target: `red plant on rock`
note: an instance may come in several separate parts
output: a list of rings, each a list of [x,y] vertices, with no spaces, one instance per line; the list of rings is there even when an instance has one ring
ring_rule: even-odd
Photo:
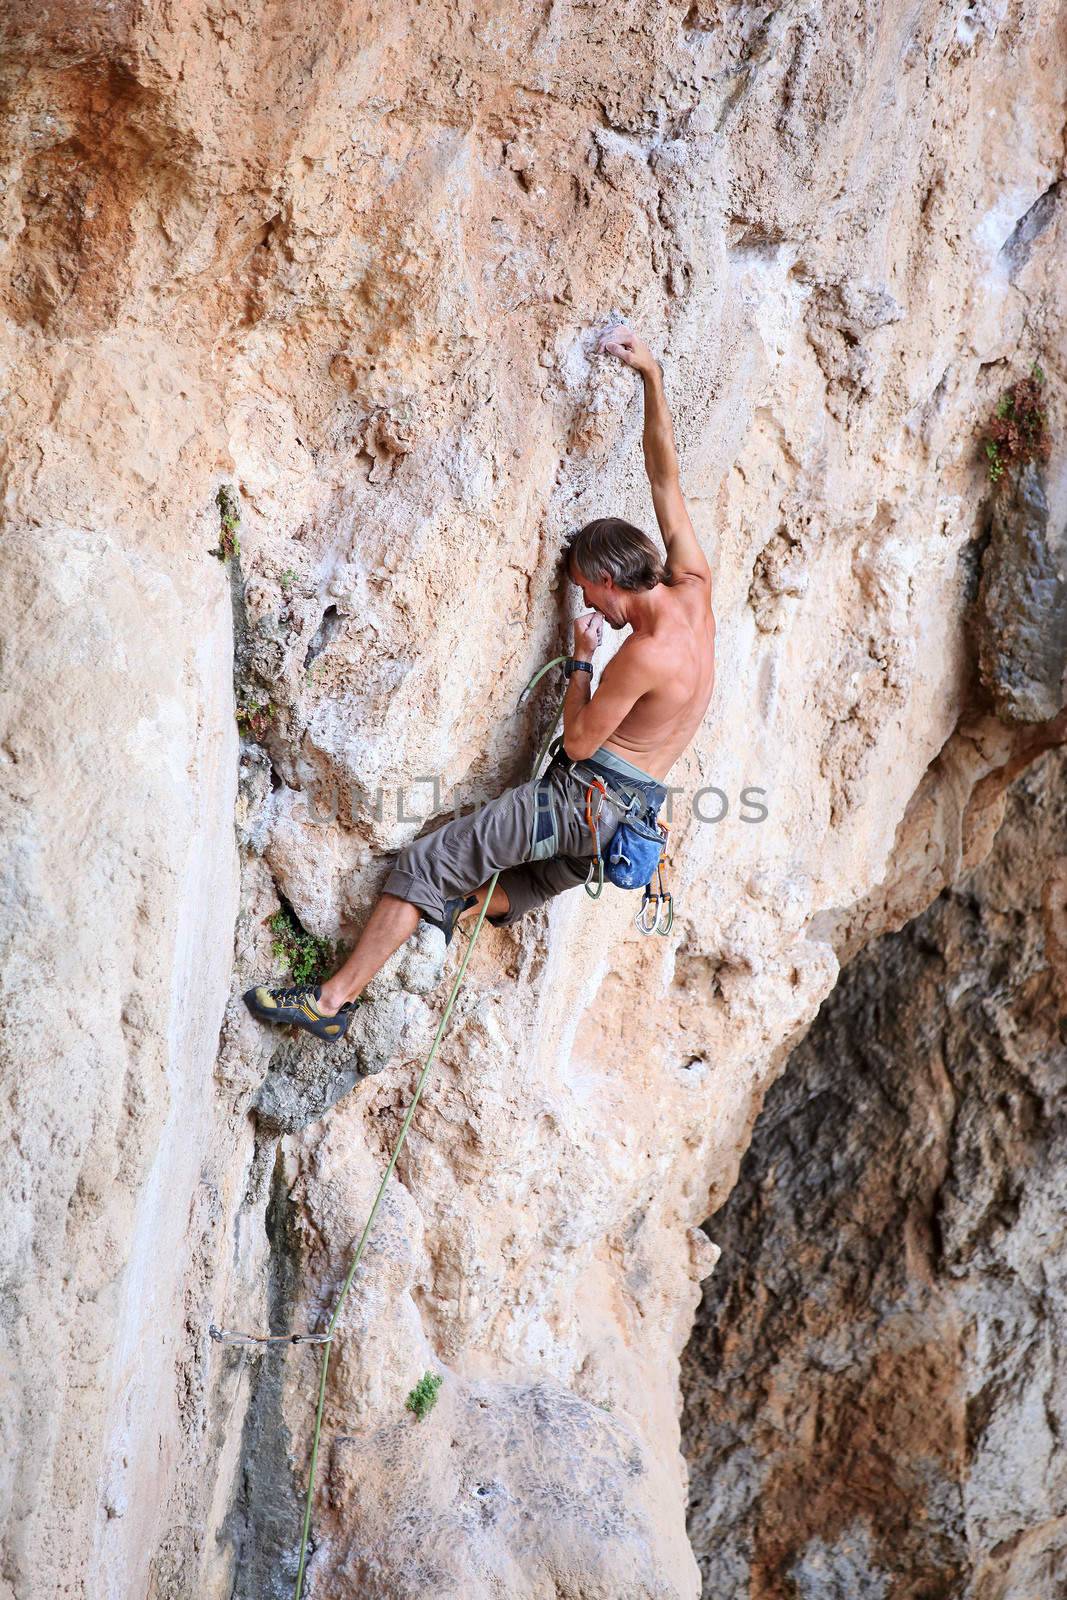
[[[1031,461],[1048,459],[1051,447],[1046,412],[1042,404],[1044,373],[1035,361],[1028,377],[1017,380],[1002,396],[997,405],[994,418],[984,434],[984,446],[990,481],[995,484],[1000,481],[1009,466],[1018,466]]]

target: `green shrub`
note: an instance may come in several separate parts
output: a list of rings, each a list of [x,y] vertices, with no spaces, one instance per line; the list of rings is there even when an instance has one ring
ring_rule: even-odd
[[[427,1372],[410,1392],[406,1401],[406,1408],[414,1412],[420,1421],[427,1415],[436,1402],[437,1392],[443,1381],[440,1376]]]
[[[272,951],[276,959],[283,963],[294,983],[319,983],[333,971],[338,959],[338,949],[329,940],[315,937],[304,930],[291,912],[283,906],[266,921],[274,937]]]

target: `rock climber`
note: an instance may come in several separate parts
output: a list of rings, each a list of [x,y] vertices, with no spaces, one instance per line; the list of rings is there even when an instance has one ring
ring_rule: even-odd
[[[569,579],[580,589],[588,610],[573,623],[573,654],[567,659],[562,738],[545,773],[410,843],[395,855],[382,892],[353,950],[340,968],[321,985],[255,986],[243,996],[253,1015],[267,1023],[302,1027],[329,1043],[343,1037],[366,984],[424,920],[443,930],[447,945],[459,920],[480,913],[493,873],[500,871],[484,916],[494,926],[507,926],[553,896],[586,881],[595,849],[581,792],[568,777],[601,779],[607,791],[598,820],[602,851],[636,795],[654,818],[667,795],[663,780],[691,741],[703,718],[713,690],[715,629],[710,568],[695,534],[681,491],[678,459],[660,366],[646,342],[627,326],[615,325],[600,337],[597,354],[610,354],[642,377],[644,401],[643,455],[667,560],[644,532],[618,517],[597,518],[569,538],[564,554]],[[591,691],[592,659],[601,641],[604,621],[631,634],[604,667],[595,693]]]

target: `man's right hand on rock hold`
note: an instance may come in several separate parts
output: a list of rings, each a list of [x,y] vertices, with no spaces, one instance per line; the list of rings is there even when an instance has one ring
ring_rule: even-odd
[[[647,371],[654,371],[658,365],[647,342],[625,324],[619,324],[608,329],[601,335],[598,347],[599,353],[613,354],[626,365],[643,375]]]

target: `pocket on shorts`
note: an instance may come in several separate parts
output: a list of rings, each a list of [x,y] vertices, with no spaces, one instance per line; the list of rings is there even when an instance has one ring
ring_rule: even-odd
[[[533,788],[533,813],[530,835],[528,861],[538,861],[548,859],[559,853],[558,817],[557,813],[558,797],[555,786],[550,779],[543,777],[535,781]]]

